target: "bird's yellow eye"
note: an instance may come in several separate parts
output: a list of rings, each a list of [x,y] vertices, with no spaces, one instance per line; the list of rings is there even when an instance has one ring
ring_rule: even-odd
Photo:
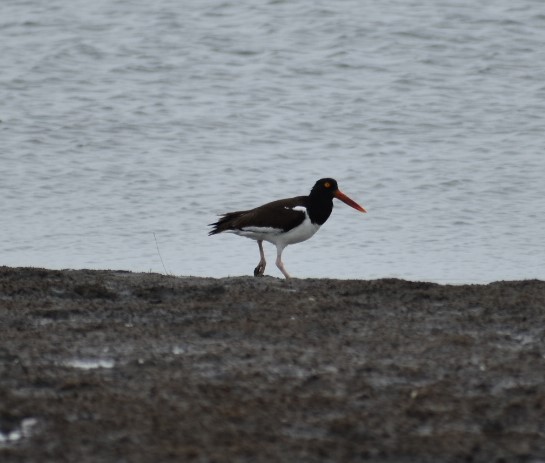
[[[325,182],[324,185],[325,188],[329,188],[331,187],[331,183],[329,182]]]

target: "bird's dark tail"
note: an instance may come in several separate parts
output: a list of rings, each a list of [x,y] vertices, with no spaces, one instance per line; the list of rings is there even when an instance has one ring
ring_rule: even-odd
[[[237,220],[246,213],[249,211],[236,211],[238,212],[233,212],[222,214],[217,222],[209,224],[209,226],[214,227],[209,231],[208,236],[212,235],[237,228],[235,224]]]

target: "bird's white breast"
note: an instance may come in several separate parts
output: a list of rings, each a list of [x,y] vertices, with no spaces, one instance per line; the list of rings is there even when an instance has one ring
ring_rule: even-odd
[[[282,244],[285,246],[301,242],[307,240],[313,236],[319,229],[320,225],[312,223],[305,209],[305,219],[301,224],[279,236],[277,241],[272,241],[276,244]]]
[[[293,210],[301,211],[305,213],[305,217],[302,223],[290,230],[286,231],[279,228],[269,227],[248,226],[238,230],[229,230],[230,232],[256,240],[264,240],[283,247],[292,244],[298,243],[306,240],[313,236],[319,229],[320,225],[312,223],[305,208],[297,205]]]

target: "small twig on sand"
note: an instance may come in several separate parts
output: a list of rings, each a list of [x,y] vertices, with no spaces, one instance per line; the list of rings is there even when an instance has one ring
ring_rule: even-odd
[[[159,257],[165,273],[166,275],[170,275],[170,274],[167,270],[163,261],[158,244],[158,243],[155,232],[153,232],[153,234],[155,241],[156,246]]]

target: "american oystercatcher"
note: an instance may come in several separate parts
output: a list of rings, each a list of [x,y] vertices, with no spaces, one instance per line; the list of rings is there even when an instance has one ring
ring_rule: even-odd
[[[366,210],[339,190],[336,180],[329,178],[325,178],[317,181],[308,196],[301,196],[274,201],[253,209],[226,213],[221,215],[218,221],[208,225],[213,227],[209,235],[227,232],[257,240],[260,254],[260,260],[254,271],[254,276],[263,276],[266,264],[263,248],[263,240],[273,243],[277,249],[276,265],[286,278],[291,278],[283,264],[281,258],[282,252],[286,246],[304,241],[312,237],[327,220],[332,212],[334,197],[364,214]]]

